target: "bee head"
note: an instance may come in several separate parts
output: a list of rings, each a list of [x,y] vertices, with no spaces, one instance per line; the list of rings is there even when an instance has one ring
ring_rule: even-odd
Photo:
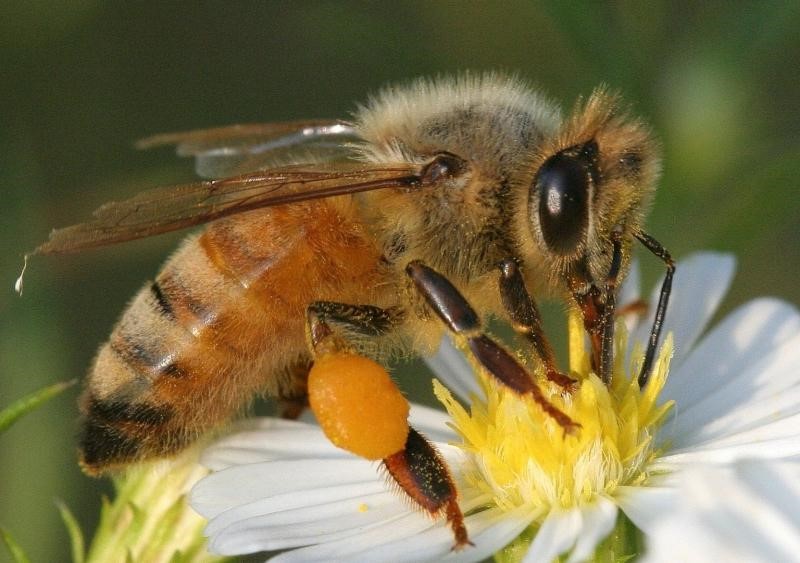
[[[647,126],[620,110],[619,97],[600,88],[583,104],[579,104],[555,136],[543,143],[533,156],[527,175],[528,198],[525,213],[526,229],[534,243],[533,254],[546,265],[551,277],[551,283],[563,288],[566,280],[571,292],[582,292],[592,285],[603,286],[611,264],[614,237],[622,242],[623,268],[627,265],[633,233],[638,231],[652,199],[659,170],[658,148]]]

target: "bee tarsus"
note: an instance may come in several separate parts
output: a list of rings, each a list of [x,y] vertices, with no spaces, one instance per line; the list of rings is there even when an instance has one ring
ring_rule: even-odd
[[[558,370],[553,349],[544,331],[539,311],[535,301],[528,291],[516,260],[512,259],[504,259],[499,266],[500,270],[499,287],[502,302],[511,322],[512,328],[519,334],[525,337],[532,346],[538,358],[544,366],[547,379],[555,383],[567,391],[573,391],[576,385],[576,381]]]

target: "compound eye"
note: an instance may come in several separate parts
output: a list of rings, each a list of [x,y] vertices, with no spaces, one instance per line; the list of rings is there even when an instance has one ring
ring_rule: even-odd
[[[423,169],[421,177],[422,184],[430,184],[447,178],[451,178],[460,174],[465,170],[466,164],[464,160],[451,153],[444,152],[436,155],[434,159]]]
[[[588,226],[589,187],[591,181],[589,166],[592,164],[586,161],[584,151],[574,155],[568,150],[558,153],[546,161],[539,170],[534,185],[539,195],[539,222],[544,241],[551,251],[564,255],[571,254],[583,239]]]

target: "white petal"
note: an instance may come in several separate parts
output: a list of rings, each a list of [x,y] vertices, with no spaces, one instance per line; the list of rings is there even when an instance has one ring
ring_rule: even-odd
[[[681,409],[686,409],[730,383],[729,379],[749,365],[771,355],[776,350],[780,349],[785,342],[800,333],[800,317],[796,308],[779,300],[763,298],[748,303],[734,311],[702,341],[682,364],[672,366],[672,371],[661,394],[662,400],[675,399]],[[794,371],[775,379],[779,385],[784,377],[796,377]]]
[[[434,521],[418,513],[412,512],[406,512],[401,518],[384,521],[375,526],[363,531],[354,537],[347,537],[290,551],[284,552],[272,560],[276,562],[347,561],[391,561],[399,555],[383,549],[384,544],[396,539],[405,539],[406,543],[412,538],[434,525]],[[370,557],[365,557],[366,553],[370,553]]]
[[[615,498],[620,508],[636,527],[647,533],[652,529],[654,521],[662,515],[671,511],[679,500],[674,487],[656,486],[623,486],[616,489]]]
[[[409,416],[409,423],[427,438],[436,442],[453,442],[458,440],[458,435],[448,425],[450,418],[446,412],[420,405],[412,403]]]
[[[676,449],[733,435],[800,413],[800,370],[796,369],[800,361],[800,333],[779,349],[750,365],[745,364],[738,368],[733,368],[728,383],[709,393],[706,397],[691,404],[677,403],[673,421],[667,426],[668,438]]]
[[[310,458],[347,458],[353,456],[331,444],[317,425],[296,421],[274,418],[262,417],[244,420],[233,425],[229,433],[218,440],[203,452],[201,463],[211,469],[217,471],[230,466],[274,460],[286,460]],[[409,418],[409,423],[431,440],[441,442],[451,442],[457,439],[457,435],[447,425],[449,418],[445,412],[412,403]]]
[[[209,535],[214,535],[238,523],[248,520],[253,522],[257,519],[262,527],[276,527],[290,523],[316,523],[322,520],[343,518],[357,513],[361,521],[375,521],[384,519],[384,506],[396,504],[398,510],[390,515],[394,516],[403,510],[398,496],[387,491],[383,483],[376,479],[372,482],[333,486],[274,495],[236,506],[217,515],[210,523],[206,530]],[[326,507],[317,513],[312,512],[319,507]]]
[[[276,507],[282,500],[296,503],[298,499],[289,497],[308,496],[301,493],[270,498],[265,501],[241,506],[226,512],[211,521],[205,532],[211,538],[209,549],[216,553],[231,555],[289,548],[334,541],[359,535],[372,528],[401,519],[410,512],[396,495],[384,491],[370,494],[365,489],[362,494],[357,491],[348,491],[345,498],[332,499],[334,495],[321,491],[312,491],[315,497],[306,501],[306,506],[295,508]]]
[[[190,502],[193,508],[208,518],[241,504],[247,504],[268,496],[318,489],[325,489],[333,485],[342,485],[374,482],[378,480],[376,466],[357,458],[353,457],[342,459],[311,459],[280,461],[234,466],[214,473],[199,481],[191,491]]]
[[[787,462],[758,462],[748,461],[729,466],[697,466],[681,473],[679,486],[681,501],[672,512],[665,514],[656,522],[648,539],[649,546],[647,560],[653,562],[683,560],[712,561],[796,561],[800,552],[800,464]]]
[[[438,350],[433,356],[424,359],[435,374],[437,378],[464,402],[469,404],[469,398],[473,395],[484,399],[484,394],[477,382],[472,369],[462,353],[455,347],[450,337],[446,335],[442,340]]]
[[[315,545],[282,554],[273,561],[359,561],[370,562],[479,561],[489,557],[518,535],[529,525],[531,518],[519,511],[508,513],[493,509],[471,515],[464,520],[475,547],[467,547],[457,552],[452,551],[453,535],[448,525],[442,519],[434,521],[418,513],[410,513],[399,522],[391,522],[347,539]]]
[[[193,488],[190,501],[194,509],[212,520],[205,531],[210,537],[209,548],[221,554],[237,554],[338,541],[401,520],[416,530],[412,521],[407,521],[409,507],[402,495],[388,491],[387,479],[378,473],[378,465],[337,450],[329,445],[318,428],[300,423],[265,419],[248,422],[245,432],[227,437],[211,456],[249,446],[254,451],[249,459],[272,458],[277,450],[291,459],[266,461],[230,466],[203,479]],[[464,453],[456,447],[434,443],[457,479],[463,464]],[[335,456],[315,458],[295,447],[298,435],[315,443],[313,450],[333,451]],[[424,409],[418,413],[423,422],[441,423],[438,412]],[[281,439],[266,441],[271,447],[262,451],[250,444],[274,437],[271,430],[276,430]],[[486,500],[475,498],[462,502],[462,509],[471,510]],[[429,527],[431,521],[415,513]]]
[[[337,448],[328,441],[317,426],[301,422],[274,418],[261,417],[244,420],[234,425],[229,434],[218,440],[211,446],[205,450],[201,458],[201,463],[213,470],[220,470],[230,466],[279,459],[284,460],[313,457],[318,458],[328,457],[335,458],[351,457],[348,453]]]
[[[442,560],[463,562],[482,561],[489,558],[519,536],[531,523],[537,514],[529,508],[523,506],[508,512],[495,508],[469,516],[465,520],[473,547],[469,547],[457,552],[448,553]]]
[[[271,496],[317,489],[323,490],[335,486],[354,484],[385,483],[378,462],[370,462],[343,451],[344,458],[308,458],[271,461],[232,466],[207,476],[199,481],[191,491],[190,500],[193,508],[208,518],[212,517],[223,511],[241,504],[246,504]],[[459,448],[434,441],[434,446],[443,457],[453,476],[458,479],[465,455]]]
[[[529,550],[523,559],[523,563],[532,563],[551,560],[572,548],[582,530],[581,510],[576,508],[564,511],[552,511],[543,522],[534,539]]]
[[[587,560],[593,556],[598,544],[610,534],[614,527],[617,516],[617,506],[611,501],[603,497],[599,497],[592,504],[582,507],[583,526],[568,560],[569,563]]]
[[[740,436],[736,436],[723,443],[716,443],[704,444],[691,449],[682,450],[664,455],[655,460],[651,465],[651,469],[658,471],[675,471],[681,466],[703,463],[727,464],[742,458],[765,458],[782,459],[800,456],[800,440],[796,429],[800,423],[800,415],[785,424],[778,425],[776,431],[770,434],[771,428],[758,429],[758,432],[764,431],[768,438],[762,440],[758,434],[744,434]],[[778,432],[785,435],[784,437],[777,436]]]
[[[800,485],[800,460],[770,462],[766,463],[759,460],[750,460],[739,462],[735,468],[738,478],[748,483],[750,490],[768,505],[775,509],[775,515],[780,515],[793,524],[791,528],[795,535],[786,534],[787,539],[791,538],[796,542],[800,541]],[[766,526],[777,532],[783,527],[779,522]],[[800,545],[793,543],[795,553],[800,553]]]
[[[703,330],[729,288],[735,269],[735,260],[732,255],[712,252],[699,252],[691,255],[679,263],[675,273],[669,305],[664,322],[662,334],[674,333],[675,363],[679,364]],[[641,322],[632,335],[631,342],[638,342],[643,346],[647,341],[653,321],[661,287],[661,281],[656,285],[650,297],[650,312],[646,319]]]
[[[790,437],[797,437],[800,444],[800,432],[798,428],[800,417],[800,389],[794,389],[770,401],[761,401],[752,405],[734,408],[731,413],[721,414],[711,422],[702,422],[701,416],[696,416],[700,425],[694,432],[690,421],[686,421],[688,426],[685,430],[685,434],[676,432],[677,436],[669,450],[669,454],[740,445],[751,443],[762,443],[771,440],[779,440]],[[690,414],[686,412],[686,419],[690,418]]]

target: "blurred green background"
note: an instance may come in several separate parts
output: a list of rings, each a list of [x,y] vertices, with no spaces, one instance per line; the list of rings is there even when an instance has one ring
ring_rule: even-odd
[[[736,252],[740,270],[725,306],[729,309],[756,295],[769,294],[800,302],[800,191],[800,2],[664,2],[570,3],[346,2],[133,2],[6,0],[0,8],[0,186],[3,194],[0,244],[0,407],[46,384],[81,376],[128,299],[156,269],[181,235],[166,236],[75,256],[35,259],[28,268],[24,298],[11,290],[25,253],[44,239],[50,228],[84,220],[92,209],[106,200],[124,197],[141,188],[188,178],[192,168],[166,151],[135,152],[131,142],[152,133],[244,122],[347,116],[355,103],[387,82],[466,69],[499,69],[517,72],[569,107],[601,81],[621,90],[663,139],[666,169],[648,229],[678,257],[703,247]],[[85,478],[76,467],[74,453],[77,416],[75,388],[0,435],[0,525],[8,527],[36,561],[68,561],[67,537],[52,500],[65,499],[88,532],[95,526],[100,495],[110,489],[107,482]],[[661,270],[655,259],[643,259],[648,288]]]

